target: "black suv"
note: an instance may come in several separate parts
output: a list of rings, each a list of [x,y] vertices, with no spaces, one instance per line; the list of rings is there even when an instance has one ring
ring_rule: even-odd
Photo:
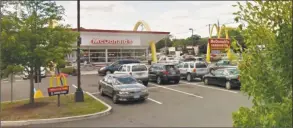
[[[174,81],[175,84],[179,83],[180,79],[180,71],[176,68],[174,64],[170,64],[156,63],[158,64],[153,64],[149,69],[149,81],[156,81],[157,84],[162,84],[166,83],[170,81]]]
[[[124,64],[136,63],[140,63],[140,62],[139,60],[129,59],[120,59],[122,60],[118,60],[106,66],[99,69],[98,71],[99,75],[105,75],[113,73],[115,71],[117,71],[120,66]]]

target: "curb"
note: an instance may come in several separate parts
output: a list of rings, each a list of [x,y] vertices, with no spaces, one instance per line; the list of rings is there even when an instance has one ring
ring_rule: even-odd
[[[31,125],[36,124],[44,124],[57,123],[68,122],[72,121],[83,120],[87,119],[96,118],[104,116],[111,114],[112,110],[112,107],[103,101],[94,96],[88,92],[85,92],[85,93],[93,98],[108,107],[106,110],[99,112],[91,114],[82,115],[78,116],[64,117],[58,118],[42,119],[30,120],[12,121],[1,121],[1,127],[15,127]]]

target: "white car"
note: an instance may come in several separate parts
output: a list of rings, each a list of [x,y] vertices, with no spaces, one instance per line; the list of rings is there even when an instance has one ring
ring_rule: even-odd
[[[183,62],[178,65],[179,70],[180,72],[180,76],[184,78],[186,78],[187,81],[191,81],[195,78],[200,78],[202,81],[202,77],[207,74],[208,74],[208,70],[207,66],[205,62],[198,61],[195,61],[191,62]]]
[[[41,77],[46,77],[46,71],[44,67],[41,67]],[[23,79],[28,79],[28,72],[24,71],[23,72],[23,76],[24,74]],[[29,69],[31,68],[27,67],[28,70],[31,70]]]
[[[136,80],[141,81],[146,87],[148,84],[148,80],[149,82],[148,75],[148,69],[147,65],[139,63],[132,63],[130,64],[124,64],[120,67],[119,67],[118,71],[115,71],[114,74],[129,74],[133,76]]]
[[[163,56],[159,58],[158,62],[161,63],[168,63],[175,64],[179,63],[179,59],[175,59],[174,57]]]

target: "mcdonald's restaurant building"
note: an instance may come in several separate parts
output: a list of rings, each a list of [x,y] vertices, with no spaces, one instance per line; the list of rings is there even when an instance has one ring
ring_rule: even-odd
[[[140,60],[141,61],[147,61],[150,52],[148,49],[151,41],[157,42],[164,38],[170,34],[170,32],[146,31],[136,31],[116,30],[112,30],[90,29],[80,29],[81,39],[81,56],[82,60],[86,60],[86,61],[98,64],[103,64],[112,62],[121,59],[131,58]],[[76,51],[74,51],[67,56],[67,60],[73,62],[76,60],[77,56]],[[77,43],[73,43],[76,50]],[[77,28],[72,30],[77,31]]]

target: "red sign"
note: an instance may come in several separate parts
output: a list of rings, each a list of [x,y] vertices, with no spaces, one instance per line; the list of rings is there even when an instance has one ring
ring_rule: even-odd
[[[216,39],[210,39],[209,40],[208,39],[209,43],[211,50],[223,50],[229,47],[230,45],[230,39],[220,38]]]
[[[128,45],[133,43],[133,41],[129,39],[122,40],[114,39],[109,40],[111,39],[103,39],[95,38],[91,40],[91,44],[114,44],[112,45],[119,44],[124,44]]]
[[[49,96],[57,95],[64,94],[68,94],[69,90],[69,86],[61,86],[57,87],[52,87],[48,88],[48,92]]]

